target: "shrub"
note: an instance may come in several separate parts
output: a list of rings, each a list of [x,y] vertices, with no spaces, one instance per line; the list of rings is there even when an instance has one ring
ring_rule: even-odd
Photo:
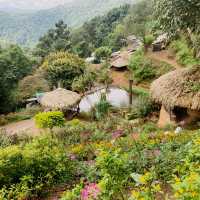
[[[199,59],[198,61],[195,57],[194,59],[194,54],[192,49],[190,49],[190,48],[186,40],[187,39],[182,38],[181,39],[173,41],[170,46],[170,48],[176,55],[177,61],[182,65],[187,67],[188,66],[193,66],[199,63]]]
[[[63,127],[65,123],[65,121],[64,114],[62,112],[58,111],[53,111],[49,112],[46,112],[40,113],[35,116],[35,120],[38,127],[41,128],[48,128],[52,129],[54,127]]]
[[[87,72],[85,73],[81,76],[77,78],[73,81],[72,88],[75,91],[79,92],[83,92],[83,93],[89,90],[91,90],[92,86],[93,86],[96,79],[96,74],[92,72]]]
[[[142,81],[151,79],[155,77],[156,76],[156,72],[153,67],[152,61],[144,56],[144,52],[141,50],[137,50],[133,55],[131,59],[129,67],[132,72],[133,72],[134,80],[138,81],[136,82],[140,82]]]
[[[95,118],[98,120],[103,119],[101,118],[105,117],[105,115],[107,115],[111,106],[109,102],[108,102],[106,98],[106,94],[101,94],[101,98],[99,103],[96,104],[94,108],[95,114]]]
[[[25,199],[30,198],[34,196],[40,196],[44,190],[55,185],[63,182],[68,183],[72,180],[74,173],[74,165],[72,160],[70,160],[68,155],[66,154],[65,149],[61,142],[54,138],[46,136],[43,136],[23,146],[10,146],[6,148],[0,150],[0,189],[0,199]]]
[[[97,49],[96,49],[95,53],[95,57],[97,62],[101,62],[101,60],[105,60],[103,59],[107,60],[111,54],[112,52],[110,48],[105,46],[106,47],[101,47]]]
[[[144,45],[147,47],[151,46],[154,40],[155,39],[153,35],[146,35],[144,39]]]
[[[131,113],[129,115],[129,119],[133,119],[146,117],[149,114],[154,110],[154,107],[152,102],[150,98],[148,97],[150,96],[143,96],[144,95],[137,97],[137,98],[134,103],[133,106]]]

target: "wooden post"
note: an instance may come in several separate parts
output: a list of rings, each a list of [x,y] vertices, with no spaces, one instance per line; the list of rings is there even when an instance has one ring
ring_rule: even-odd
[[[133,101],[133,81],[131,78],[129,81],[129,101],[130,107],[132,105]]]

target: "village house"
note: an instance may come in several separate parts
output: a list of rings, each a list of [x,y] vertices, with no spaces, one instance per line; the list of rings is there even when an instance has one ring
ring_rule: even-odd
[[[158,123],[160,127],[164,127],[168,124],[175,124],[184,126],[192,123],[199,119],[200,119],[200,79],[199,66],[185,69],[179,69],[171,72],[162,76],[153,82],[151,86],[151,96],[153,100],[157,103],[162,105],[159,122]]]

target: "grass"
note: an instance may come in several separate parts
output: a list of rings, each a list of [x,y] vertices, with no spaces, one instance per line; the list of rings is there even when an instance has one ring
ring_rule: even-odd
[[[21,121],[30,119],[35,116],[35,114],[39,113],[41,110],[42,109],[38,106],[36,106],[29,108],[25,109],[21,109],[16,112],[12,113],[10,113],[7,115],[1,115],[0,118],[0,126],[3,126],[7,124]]]

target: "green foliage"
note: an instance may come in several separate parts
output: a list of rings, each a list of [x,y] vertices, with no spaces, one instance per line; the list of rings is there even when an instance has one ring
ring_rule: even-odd
[[[187,39],[181,38],[180,40],[176,40],[171,43],[170,46],[171,50],[175,53],[177,60],[181,65],[186,66],[193,66],[199,63],[199,60],[194,58],[194,54],[192,49],[189,46],[186,40]]]
[[[34,140],[30,143],[22,147],[20,146],[10,146],[0,150],[0,169],[1,173],[0,180],[0,199],[23,199],[40,196],[45,188],[53,187],[51,186],[63,182],[67,182],[71,181],[74,173],[74,166],[72,161],[67,156],[63,146],[55,138],[47,137],[46,136]]]
[[[110,56],[112,52],[111,49],[105,46],[103,47],[97,48],[95,52],[95,56],[96,60],[98,63],[102,61],[103,60],[107,60]]]
[[[74,79],[82,75],[83,75],[85,68],[86,65],[84,61],[76,55],[65,52],[56,52],[58,53],[53,53],[48,56],[44,61],[41,67],[42,71],[43,69],[45,73],[45,75],[52,85],[57,86],[57,85],[60,81],[64,87],[70,89],[71,89],[72,84]]]
[[[50,29],[44,36],[39,39],[39,43],[37,45],[36,49],[34,53],[38,56],[43,58],[47,56],[48,54],[52,52],[65,51],[69,50],[71,47],[70,36],[70,32],[67,25],[66,25],[62,20],[55,24],[55,29]]]
[[[70,191],[71,190],[64,192],[65,193],[61,196],[63,197],[59,200],[78,200],[80,198],[81,190],[83,189],[83,185],[82,183],[77,185]]]
[[[82,27],[72,33],[72,46],[76,47],[77,49],[77,45],[79,47],[83,43],[85,48],[86,47],[84,52],[80,51],[83,56],[88,55],[88,52],[97,48],[104,46],[108,46],[108,44],[109,44],[111,49],[115,48],[114,46],[119,44],[117,44],[109,43],[110,40],[112,36],[111,34],[113,30],[115,30],[116,27],[118,23],[122,22],[122,21],[127,14],[129,9],[129,5],[125,5],[118,8],[115,8],[106,14],[102,16],[93,18],[93,19],[88,22],[84,23]],[[117,40],[117,35],[115,40],[114,38],[113,41],[120,42],[120,36]],[[115,37],[114,34],[113,37]]]
[[[25,76],[30,73],[31,73],[33,64],[31,60],[26,56],[20,47],[14,45],[2,50],[0,53],[0,105],[0,113],[10,111],[14,108],[16,103],[15,98],[14,92],[18,82],[20,80]]]
[[[144,57],[144,52],[141,50],[137,50],[133,55],[131,59],[129,67],[130,69],[133,73],[134,78],[137,82],[141,82],[142,81],[151,79],[155,77],[156,75],[155,69],[151,66],[153,65],[151,60],[147,58]]]
[[[38,127],[41,128],[48,128],[52,129],[54,127],[63,127],[65,123],[65,121],[64,114],[62,112],[58,111],[53,111],[49,112],[46,112],[40,113],[35,116],[35,120]]]
[[[29,108],[17,110],[16,112],[7,114],[8,115],[0,115],[0,126],[2,126],[10,123],[17,122],[24,120],[30,119],[35,116],[35,114],[39,113],[41,110],[42,109],[38,106],[34,106]]]
[[[130,172],[131,174],[131,169],[129,163],[129,158],[128,154],[124,153],[119,149],[111,149],[109,150],[101,150],[96,160],[96,167],[99,169],[101,178],[99,185],[101,189],[101,196],[104,200],[104,198],[109,199],[117,198],[121,199],[125,199],[125,193],[123,192],[126,187],[129,177]]]
[[[78,92],[83,93],[87,91],[91,90],[91,89],[94,84],[97,77],[97,74],[93,72],[88,71],[87,70],[84,74],[79,77],[74,79],[72,86],[72,88],[73,90]]]
[[[23,102],[29,98],[35,97],[37,92],[46,92],[50,90],[49,85],[49,83],[45,80],[41,74],[33,74],[35,75],[31,75],[27,76],[21,80],[19,82],[17,90],[17,97],[16,97],[19,102]]]
[[[153,35],[146,35],[144,39],[144,44],[148,46],[148,47],[152,45],[152,44],[155,39]]]
[[[65,23],[69,25],[69,27],[79,27],[85,22],[97,16],[100,16],[114,8],[127,3],[131,3],[133,0],[111,0],[107,1],[91,0],[78,0],[74,1],[71,1],[64,5],[49,9],[42,10],[38,11],[28,12],[22,12],[23,8],[20,12],[13,13],[4,11],[5,12],[1,12],[0,19],[1,23],[0,25],[0,29],[3,30],[0,35],[1,38],[8,39],[22,45],[28,45],[33,46],[43,34],[45,34],[49,29],[53,27],[55,23],[62,19],[63,19]]]
[[[155,2],[155,6],[156,16],[158,19],[161,27],[164,31],[170,33],[168,34],[172,35],[176,34],[178,30],[179,31],[181,30],[186,31],[189,27],[192,31],[199,30],[199,25],[200,15],[199,10],[200,8],[199,1],[197,0],[190,1],[186,0],[156,0]]]
[[[95,118],[98,120],[100,120],[105,117],[108,113],[110,109],[111,105],[110,104],[107,100],[106,98],[106,94],[101,94],[101,97],[99,102],[95,105],[94,110],[95,114]]]
[[[142,118],[147,116],[154,110],[153,103],[150,98],[149,96],[139,95],[141,96],[139,96],[135,99],[134,104],[133,104],[131,113],[129,115],[129,119],[131,119]]]

